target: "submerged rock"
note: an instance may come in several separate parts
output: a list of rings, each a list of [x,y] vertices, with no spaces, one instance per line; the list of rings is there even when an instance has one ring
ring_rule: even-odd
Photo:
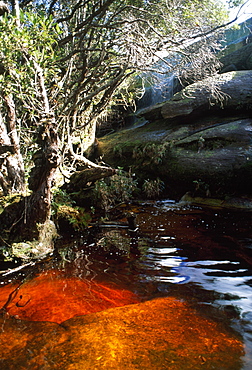
[[[51,321],[60,323],[77,315],[83,315],[104,310],[108,308],[126,305],[133,303],[139,302],[138,297],[133,293],[115,284],[105,284],[94,280],[81,279],[77,277],[68,277],[63,272],[56,270],[45,271],[32,279],[19,284],[10,284],[3,286],[0,290],[0,307],[4,307],[4,311],[10,316],[14,316],[20,319],[38,321]]]
[[[235,370],[241,368],[241,358],[243,354],[243,343],[232,334],[225,331],[221,325],[202,317],[187,304],[170,297],[156,299],[143,303],[110,309],[97,313],[73,318],[59,325],[55,323],[24,321],[6,317],[0,318],[1,330],[0,335],[1,347],[0,362],[1,368],[10,370],[23,369],[91,370],[126,369],[156,370],[167,369],[173,370],[190,369],[209,369]]]

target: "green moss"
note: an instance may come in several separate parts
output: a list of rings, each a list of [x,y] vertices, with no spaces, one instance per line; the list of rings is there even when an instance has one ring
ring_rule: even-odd
[[[57,215],[57,219],[58,221],[63,219],[67,221],[71,225],[72,225],[74,230],[76,231],[80,231],[86,228],[87,228],[88,224],[91,220],[91,217],[89,213],[85,212],[85,210],[81,207],[74,207],[67,205],[60,205],[58,208]]]
[[[31,241],[25,242],[13,243],[8,251],[8,256],[6,259],[12,260],[18,258],[25,261],[30,260],[39,259],[43,258],[54,250],[54,241],[58,236],[56,228],[52,221],[49,220],[42,224],[37,225],[39,233],[39,237],[38,240]]]
[[[22,195],[18,194],[10,194],[12,195],[2,196],[0,198],[0,213],[2,213],[5,208],[6,207],[11,204],[15,203],[19,203],[22,197]]]

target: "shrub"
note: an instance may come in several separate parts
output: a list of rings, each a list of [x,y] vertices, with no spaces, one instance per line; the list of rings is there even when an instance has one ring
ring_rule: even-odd
[[[133,198],[133,194],[137,189],[137,181],[135,180],[130,172],[128,173],[119,168],[116,174],[106,179],[101,180],[96,182],[95,189],[97,199],[101,201],[101,206],[106,212],[112,207],[122,202],[127,202]]]
[[[164,182],[158,178],[154,180],[144,180],[143,187],[143,191],[147,197],[148,198],[158,198],[161,194],[164,188]]]

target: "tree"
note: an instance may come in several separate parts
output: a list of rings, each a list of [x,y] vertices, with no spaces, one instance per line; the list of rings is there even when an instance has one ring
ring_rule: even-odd
[[[37,114],[36,126],[37,124],[36,138],[38,149],[34,155],[35,166],[32,170],[29,180],[29,187],[33,194],[22,199],[17,209],[9,208],[3,214],[2,224],[9,227],[9,232],[14,237],[21,232],[29,238],[38,237],[38,223],[44,224],[50,217],[51,201],[51,189],[54,173],[59,164],[58,147],[58,139],[56,131],[56,124],[54,114],[51,110],[47,92],[45,85],[44,68],[50,74],[50,69],[46,67],[49,62],[48,57],[41,59],[41,55],[46,52],[55,40],[50,31],[50,26],[47,22],[43,23],[40,18],[39,30],[35,30],[38,25],[33,18],[24,15],[22,19],[16,17],[4,19],[1,25],[1,30],[5,36],[2,40],[2,49],[6,52],[2,57],[2,98],[6,104],[7,110],[6,120],[10,129],[10,137],[12,138],[14,154],[20,149],[16,133],[16,111],[22,115],[29,108],[29,115],[25,114],[25,118],[32,118],[30,108]],[[11,97],[15,92],[16,105]],[[44,70],[39,64],[39,60],[43,62]],[[21,27],[21,20],[26,27]],[[8,130],[3,129],[2,133]]]
[[[73,164],[81,164],[86,170],[84,177],[88,183],[87,170],[96,178],[110,176],[114,171],[109,168],[93,163],[84,156],[86,136],[89,127],[94,133],[94,126],[110,111],[112,104],[118,104],[121,95],[128,87],[126,81],[142,71],[156,71],[155,63],[159,60],[163,61],[164,68],[163,73],[171,72],[178,67],[192,65],[193,61],[204,60],[199,64],[200,78],[215,71],[216,59],[212,51],[217,47],[216,38],[212,37],[213,33],[221,28],[227,19],[224,7],[214,0],[155,0],[151,1],[91,0],[68,1],[62,0],[55,0],[40,2],[26,0],[20,1],[12,0],[12,16],[5,14],[0,22],[1,40],[0,69],[2,112],[0,123],[1,152],[8,158],[13,153],[17,157],[18,169],[13,178],[19,177],[20,186],[16,191],[23,190],[24,179],[17,132],[18,126],[21,143],[32,144],[34,166],[30,174],[29,183],[31,194],[23,198],[17,212],[7,210],[8,218],[3,213],[1,218],[8,221],[12,236],[26,231],[26,237],[35,237],[38,231],[37,224],[43,224],[50,218],[51,198],[51,189],[55,172],[60,163],[75,170]],[[8,177],[2,174],[1,185],[5,193],[12,191],[15,180],[6,185]]]

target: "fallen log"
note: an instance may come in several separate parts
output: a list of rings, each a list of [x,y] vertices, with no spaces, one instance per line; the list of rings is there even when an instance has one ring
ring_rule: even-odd
[[[98,167],[88,168],[80,171],[76,171],[70,178],[69,182],[65,184],[64,189],[68,192],[76,192],[84,188],[88,185],[92,184],[96,181],[106,177],[110,177],[116,173],[116,170],[110,167],[100,166],[96,166]]]

